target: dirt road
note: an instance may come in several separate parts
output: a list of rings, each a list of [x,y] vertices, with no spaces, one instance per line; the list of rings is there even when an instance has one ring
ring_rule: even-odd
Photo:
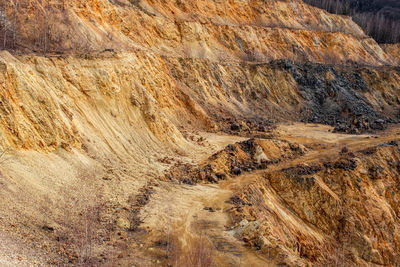
[[[232,219],[229,214],[232,207],[229,201],[235,191],[254,182],[265,173],[290,167],[301,163],[319,161],[335,157],[345,147],[352,151],[356,151],[392,140],[398,136],[399,127],[393,127],[377,135],[349,135],[332,133],[330,127],[319,125],[292,124],[290,125],[281,125],[276,131],[279,139],[299,143],[304,145],[310,149],[304,156],[272,165],[266,170],[260,170],[248,173],[222,181],[218,185],[200,184],[193,186],[176,184],[167,182],[160,184],[148,205],[142,210],[142,214],[146,214],[142,228],[147,229],[148,234],[144,239],[143,251],[147,250],[154,254],[162,254],[163,247],[155,245],[159,239],[169,235],[175,235],[184,246],[189,245],[193,236],[205,236],[213,245],[218,266],[274,266],[273,262],[269,261],[267,255],[262,255],[255,250],[247,247],[230,229],[232,225]],[[236,137],[224,136],[214,136],[207,141],[221,149],[228,144],[243,140]],[[271,206],[275,205],[274,209],[279,209],[279,200],[271,199]],[[207,159],[206,154],[201,154],[201,159],[197,159],[198,163]]]

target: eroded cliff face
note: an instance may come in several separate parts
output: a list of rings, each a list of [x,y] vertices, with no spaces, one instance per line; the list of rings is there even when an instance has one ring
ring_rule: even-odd
[[[267,62],[273,59],[289,58],[296,61],[307,61],[327,63],[358,63],[374,65],[392,64],[396,62],[392,56],[385,53],[375,41],[364,34],[360,28],[348,17],[336,16],[298,1],[193,1],[189,2],[175,1],[119,1],[111,2],[106,0],[76,1],[70,0],[59,4],[39,5],[36,9],[33,1],[25,1],[20,5],[21,23],[17,24],[17,30],[19,49],[23,51],[33,50],[64,53],[69,52],[85,53],[89,51],[100,51],[105,49],[128,50],[143,49],[170,56],[204,58],[214,61],[250,61]],[[12,6],[9,12],[12,17]]]
[[[308,266],[314,264],[379,265],[396,266],[399,253],[397,206],[398,195],[398,150],[396,141],[400,99],[400,77],[397,54],[387,47],[383,49],[347,17],[336,16],[297,1],[94,1],[64,1],[62,5],[50,5],[48,40],[43,39],[43,15],[47,6],[36,5],[37,29],[33,24],[36,6],[30,1],[21,1],[17,27],[18,39],[16,50],[0,52],[0,145],[4,152],[0,154],[0,220],[1,240],[13,245],[0,247],[8,256],[0,256],[0,264],[87,264],[110,265],[145,264],[182,265],[196,261],[197,237],[207,236],[214,264],[221,266],[238,265],[245,261],[255,266],[281,264]],[[91,219],[90,244],[81,241],[85,233],[79,226]],[[293,122],[323,123],[328,126],[300,124],[289,125]],[[17,245],[26,248],[18,253]]]
[[[245,184],[237,198],[241,200],[236,202],[238,214],[236,231],[248,242],[264,253],[278,261],[302,265],[310,261],[333,265],[339,262],[347,266],[359,265],[397,266],[399,257],[398,251],[399,243],[398,212],[399,168],[399,151],[397,142],[387,142],[352,153],[333,153],[322,160],[309,159],[295,166],[264,173],[259,179],[250,184]]]
[[[80,148],[84,143],[86,133],[109,127],[124,127],[131,132],[138,127],[150,132],[151,140],[158,140],[176,146],[184,139],[177,126],[188,124],[196,118],[195,127],[213,130],[228,130],[233,122],[253,120],[257,123],[267,120],[294,119],[346,127],[356,132],[383,127],[384,122],[397,122],[399,96],[398,91],[400,80],[399,71],[394,68],[338,67],[315,64],[295,64],[289,61],[278,61],[265,64],[242,63],[238,64],[216,63],[201,59],[182,59],[155,55],[143,52],[133,53],[100,53],[86,58],[66,57],[43,58],[32,56],[15,57],[4,51],[2,57],[2,146],[23,149],[53,151],[61,146]],[[115,122],[114,126],[104,126]],[[379,119],[385,120],[380,124]]]

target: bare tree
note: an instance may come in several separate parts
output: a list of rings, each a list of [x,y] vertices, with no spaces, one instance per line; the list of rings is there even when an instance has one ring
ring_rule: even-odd
[[[44,38],[44,55],[46,55],[47,51],[48,39],[49,21],[49,0],[46,0],[45,13],[45,21]]]
[[[170,252],[170,234],[171,218],[171,209],[169,205],[168,206],[168,215],[167,232],[167,243],[166,256],[168,259]],[[171,201],[168,202],[171,203]]]
[[[61,226],[57,231],[61,241],[60,246],[66,248],[66,255],[72,256],[76,260],[75,264],[78,266],[96,266],[97,260],[94,256],[93,247],[100,242],[102,237],[108,234],[107,225],[103,219],[106,203],[102,196],[102,189],[92,187],[91,183],[96,177],[92,170],[84,170],[79,175],[80,186],[75,185],[63,188],[60,194],[61,197],[57,205],[62,207],[63,211],[56,219]]]
[[[188,264],[190,265],[188,266],[209,267],[216,266],[213,253],[214,249],[210,241],[202,234],[201,233],[200,237],[193,239],[190,245],[189,249],[184,257],[186,257],[185,258],[184,262]]]
[[[7,0],[4,0],[4,17],[3,24],[4,30],[3,28],[4,34],[3,46],[4,50],[6,48],[7,40],[7,22],[8,24],[7,19]]]
[[[346,15],[351,15],[356,23],[362,27],[365,33],[381,43],[395,43],[400,42],[400,20],[394,16],[390,14],[395,12],[396,9],[390,4],[381,10],[374,10],[372,6],[368,9],[360,9],[359,6],[367,6],[361,3],[365,1],[345,0],[303,0],[307,3],[324,9],[331,13]]]
[[[34,24],[33,29],[34,27],[33,31],[34,45],[34,49],[36,48],[37,42],[36,30],[37,24],[37,4],[36,0],[34,0],[33,4],[34,12]]]
[[[17,0],[15,0],[14,7],[14,13],[13,30],[13,47],[15,50],[16,46],[16,40],[17,36],[16,32],[17,16],[19,1]]]
[[[0,27],[3,27],[3,18],[4,11],[3,7],[4,9],[4,5],[0,12]]]

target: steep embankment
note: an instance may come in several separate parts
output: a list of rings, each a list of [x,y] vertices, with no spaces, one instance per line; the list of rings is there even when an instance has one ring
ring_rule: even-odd
[[[0,230],[8,231],[0,236],[10,244],[7,258],[0,256],[0,262],[20,259],[13,248],[29,243],[21,260],[51,264],[146,264],[196,261],[197,238],[204,234],[213,245],[212,251],[206,250],[220,265],[239,264],[244,260],[256,265],[298,262],[302,264],[323,264],[340,257],[330,257],[340,240],[338,206],[332,207],[335,216],[329,230],[318,223],[328,219],[313,202],[313,222],[295,206],[297,186],[288,187],[293,194],[269,203],[254,203],[254,209],[262,205],[259,215],[240,214],[239,218],[259,222],[263,227],[272,221],[264,222],[264,210],[278,204],[296,214],[273,222],[278,227],[295,220],[296,228],[283,228],[281,236],[255,232],[260,238],[274,236],[279,247],[274,256],[286,251],[282,257],[272,258],[272,252],[257,254],[240,240],[254,246],[254,236],[247,237],[235,228],[237,204],[243,202],[236,197],[230,200],[231,193],[244,194],[248,187],[235,186],[236,174],[248,182],[259,181],[262,198],[275,197],[287,189],[275,179],[272,193],[262,177],[270,173],[275,177],[287,177],[278,168],[311,150],[315,155],[327,145],[324,138],[310,142],[305,138],[284,141],[285,131],[274,129],[273,123],[284,121],[302,121],[328,124],[340,131],[355,133],[383,129],[387,123],[397,122],[400,81],[399,69],[393,66],[397,55],[384,52],[376,42],[369,38],[347,17],[335,16],[297,1],[149,1],[64,1],[64,5],[36,6],[30,1],[22,2],[18,17],[16,53],[0,52],[0,145],[5,153],[1,153],[0,204]],[[375,257],[355,255],[349,263],[396,265],[391,259],[399,254],[397,245],[383,236],[367,250]],[[343,199],[353,199],[356,195],[353,186],[336,193],[336,184],[332,191]],[[227,179],[223,185],[182,185],[178,182],[219,182],[223,178]],[[374,224],[372,228],[385,227],[397,222],[395,216],[381,225]],[[314,244],[315,238],[327,248],[318,254]],[[42,18],[50,9],[48,31]],[[212,220],[207,219],[216,206],[220,209]],[[49,53],[45,56],[32,55],[32,50]],[[320,176],[334,179],[324,168]],[[296,237],[306,250],[296,248]],[[396,173],[391,170],[387,173],[394,182]],[[259,137],[256,143],[245,140],[249,137]],[[350,209],[352,218],[357,216],[357,209]],[[350,242],[346,250],[358,247]],[[321,136],[328,135],[328,128],[324,128]],[[265,245],[255,245],[264,252]],[[304,229],[295,229],[302,224],[306,225]],[[330,144],[335,151],[340,147]],[[362,218],[373,218],[363,213]],[[256,168],[265,170],[253,173]]]
[[[88,51],[100,51],[106,49],[126,50],[143,49],[166,55],[184,57],[207,58],[214,61],[259,61],[264,62],[274,59],[289,58],[296,61],[307,61],[327,63],[348,63],[355,62],[373,65],[391,64],[395,60],[385,53],[375,41],[364,34],[359,26],[352,22],[350,18],[330,14],[322,10],[306,5],[300,1],[237,1],[227,2],[205,1],[193,1],[186,3],[179,1],[117,1],[113,3],[105,0],[77,1],[70,0],[60,4],[45,5],[35,9],[33,2],[28,1],[20,6],[21,19],[24,23],[17,24],[18,50],[25,51],[32,50],[63,53],[68,52],[86,53]],[[10,5],[9,12],[11,18],[13,9]]]
[[[337,67],[311,64],[294,64],[289,61],[279,61],[268,64],[217,64],[207,60],[179,59],[159,56],[142,52],[117,54],[107,53],[95,54],[85,58],[61,57],[44,58],[25,56],[16,58],[4,52],[2,56],[3,99],[2,114],[2,146],[11,148],[53,151],[61,146],[68,149],[70,147],[81,148],[85,141],[85,136],[92,132],[107,133],[101,142],[110,142],[120,133],[126,137],[111,146],[120,146],[125,149],[120,142],[127,142],[133,129],[138,130],[137,141],[132,145],[151,143],[158,139],[173,145],[181,146],[183,137],[177,127],[188,123],[196,117],[196,127],[218,130],[231,128],[229,122],[252,120],[257,124],[269,119],[302,119],[334,125],[348,121],[355,124],[348,126],[362,131],[384,126],[377,119],[389,117],[388,121],[394,121],[397,115],[398,91],[400,76],[396,68]],[[140,133],[140,129],[146,132],[150,130],[150,134]],[[121,127],[118,131],[111,130]]]
[[[379,138],[372,139],[368,136],[344,136],[326,133],[326,129],[298,125],[281,127],[284,139],[302,141],[307,147],[314,143],[324,147],[316,150],[311,149],[306,155],[288,164],[284,163],[256,175],[248,174],[238,178],[235,182],[226,184],[234,191],[236,208],[232,211],[236,221],[234,231],[263,254],[269,255],[270,259],[280,262],[303,266],[310,262],[330,265],[359,266],[398,266],[399,248],[398,208],[397,203],[399,199],[399,154],[397,129],[387,132]]]
[[[34,236],[37,243],[52,248],[60,246],[56,243],[66,219],[61,215],[66,199],[84,194],[74,186],[89,186],[103,195],[108,203],[106,213],[111,221],[130,217],[128,199],[149,182],[162,176],[163,171],[176,164],[201,162],[209,155],[236,139],[228,138],[220,145],[211,136],[197,136],[196,131],[203,129],[247,135],[269,136],[270,132],[268,119],[277,120],[277,118],[293,119],[298,109],[306,109],[305,118],[324,119],[328,123],[345,118],[366,118],[349,126],[353,131],[376,125],[375,121],[385,109],[390,115],[397,100],[398,73],[393,69],[344,68],[340,69],[318,65],[301,65],[284,62],[258,65],[248,64],[218,64],[204,60],[174,59],[145,53],[99,54],[85,58],[63,57],[45,58],[26,56],[14,57],[3,51],[2,140],[3,148],[10,148],[3,157],[2,170],[2,215],[7,230],[11,225],[24,235]],[[241,244],[233,242],[230,237],[226,237],[236,248],[244,255],[250,252],[242,251]],[[114,244],[111,240],[107,245],[100,245],[99,250],[112,249]],[[45,225],[55,232],[47,235],[41,230]],[[220,166],[229,168],[228,161],[221,161]],[[173,179],[182,179],[186,176],[174,175]],[[306,72],[315,68],[313,77]],[[199,195],[209,191],[199,188]],[[271,150],[272,145],[266,145],[266,149]],[[302,118],[301,112],[297,118]]]

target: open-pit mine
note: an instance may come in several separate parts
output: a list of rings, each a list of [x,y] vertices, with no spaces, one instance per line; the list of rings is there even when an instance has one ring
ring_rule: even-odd
[[[297,0],[8,0],[0,4],[0,266],[178,266],[187,267],[236,266],[400,266],[400,44],[379,44],[348,16],[331,13]]]

